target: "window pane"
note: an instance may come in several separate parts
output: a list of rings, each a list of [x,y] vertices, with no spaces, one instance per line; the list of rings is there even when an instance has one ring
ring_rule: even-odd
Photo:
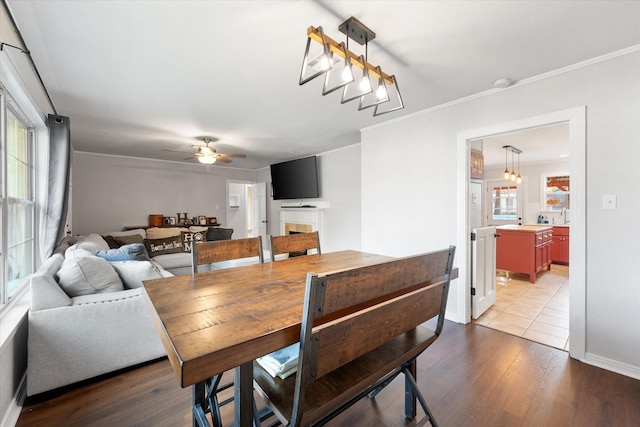
[[[546,184],[544,190],[545,191],[544,198],[545,210],[559,211],[570,208],[570,176],[566,175],[561,176],[550,176],[546,177]]]
[[[518,220],[517,211],[517,187],[513,186],[507,186],[505,187],[493,187],[492,192],[492,204],[493,208],[492,213],[493,220]]]
[[[27,204],[8,199],[8,228],[7,226],[8,236],[7,271],[8,283],[7,295],[9,298],[25,277],[33,271],[33,227],[32,223],[34,208],[32,204]]]
[[[10,197],[15,197],[31,199],[31,178],[30,155],[28,134],[28,130],[14,115],[9,112],[7,116],[7,169],[9,178],[7,183],[8,185],[7,195]]]
[[[34,216],[33,163],[32,134],[25,123],[20,120],[11,110],[7,108],[6,113],[7,119],[5,153],[5,165],[7,173],[6,194],[3,203],[6,208],[6,235],[7,251],[3,258],[4,273],[7,280],[0,304],[7,302],[17,290],[24,281],[25,277],[34,271]]]

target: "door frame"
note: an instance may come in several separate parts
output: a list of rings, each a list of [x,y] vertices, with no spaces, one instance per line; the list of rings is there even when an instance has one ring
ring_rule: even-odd
[[[569,329],[570,347],[569,352],[571,357],[584,361],[586,349],[586,129],[586,105],[573,108],[518,120],[460,132],[457,136],[457,168],[458,184],[457,197],[458,249],[456,253],[460,279],[463,283],[463,291],[457,293],[455,300],[456,312],[461,314],[460,323],[467,323],[471,322],[471,297],[470,268],[469,264],[471,247],[468,237],[470,233],[470,224],[468,200],[468,185],[470,178],[470,140],[487,138],[495,135],[559,123],[568,123],[570,131],[570,169],[572,178],[572,199],[569,276],[570,298],[570,324]]]

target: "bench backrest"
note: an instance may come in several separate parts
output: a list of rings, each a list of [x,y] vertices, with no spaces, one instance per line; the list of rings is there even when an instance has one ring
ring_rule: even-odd
[[[390,261],[365,267],[323,274],[308,274],[301,334],[301,345],[298,366],[301,384],[309,383],[367,353],[394,338],[409,331],[435,316],[439,316],[436,336],[441,333],[455,247],[444,250]]]
[[[254,257],[258,257],[260,263],[264,262],[261,237],[248,238],[229,240],[208,241],[192,244],[192,270],[194,274],[197,273],[198,265],[207,264],[244,258]]]
[[[319,238],[319,234],[316,230],[315,232],[303,233],[297,233],[280,236],[270,236],[271,250],[271,255],[272,261],[275,261],[275,256],[278,254],[288,253],[305,252],[312,249],[316,249],[318,254],[321,254]]]

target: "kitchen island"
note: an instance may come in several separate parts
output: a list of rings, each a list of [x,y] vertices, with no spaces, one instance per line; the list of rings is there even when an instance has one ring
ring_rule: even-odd
[[[535,283],[537,273],[545,269],[550,271],[551,265],[551,249],[553,230],[552,225],[506,225],[496,227],[498,238],[496,242],[496,269],[528,274],[530,283]]]

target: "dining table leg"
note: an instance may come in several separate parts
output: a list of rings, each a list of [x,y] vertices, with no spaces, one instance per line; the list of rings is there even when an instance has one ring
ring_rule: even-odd
[[[234,389],[234,418],[235,426],[242,427],[249,427],[254,426],[254,420],[256,419],[254,415],[253,382],[253,360],[235,368]]]
[[[207,410],[207,403],[205,394],[205,390],[206,386],[205,381],[202,381],[197,383],[192,386],[192,427],[208,427],[209,425],[208,421],[205,414]]]

